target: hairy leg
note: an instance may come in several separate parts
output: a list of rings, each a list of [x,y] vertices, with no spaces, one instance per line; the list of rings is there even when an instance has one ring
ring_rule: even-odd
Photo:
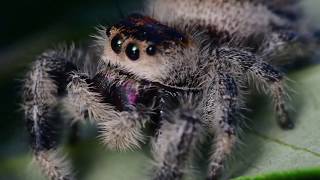
[[[292,121],[290,120],[288,110],[287,112],[286,104],[286,100],[287,96],[284,85],[283,80],[283,76],[280,72],[275,69],[270,65],[264,62],[260,61],[253,64],[250,70],[254,77],[259,81],[269,87],[269,91],[273,98],[275,111],[277,112],[278,122],[281,127],[285,129],[292,129],[294,125]]]
[[[224,165],[225,160],[230,154],[235,143],[236,139],[235,121],[238,114],[239,104],[239,91],[236,83],[234,79],[230,75],[216,72],[209,87],[208,86],[207,94],[205,97],[206,100],[204,104],[204,118],[206,119],[209,129],[213,130],[215,134],[215,141],[214,148],[209,165],[209,169],[207,179],[210,180],[214,180],[218,179],[221,175]]]
[[[294,62],[307,63],[304,61],[298,61],[296,60],[305,59],[309,57],[314,53],[317,46],[318,46],[317,41],[315,36],[312,32],[308,32],[302,33],[296,31],[289,28],[283,28],[274,31],[267,35],[257,54],[262,57],[265,61],[274,65],[282,65],[296,63]]]
[[[154,144],[153,151],[155,161],[155,165],[153,171],[152,180],[181,180],[185,172],[187,162],[190,158],[195,149],[198,140],[200,135],[200,118],[194,107],[189,104],[191,102],[185,102],[183,106],[182,103],[176,110],[168,112],[165,116],[166,118],[162,120],[162,124],[157,136]]]
[[[217,51],[216,58],[219,59],[230,62],[235,70],[236,72],[240,68],[242,72],[246,73],[250,76],[253,76],[256,81],[265,85],[268,91],[271,95],[274,101],[274,105],[277,115],[277,119],[280,126],[285,129],[291,129],[294,125],[292,121],[290,120],[288,111],[286,106],[287,94],[284,87],[284,75],[274,67],[266,62],[261,58],[249,52],[237,49],[227,48],[221,48]]]
[[[260,52],[259,53],[264,57],[266,61],[274,61],[274,59],[278,60],[272,63],[277,64],[283,63],[291,57],[292,58],[293,57],[292,52],[289,52],[290,48],[292,48],[298,44],[299,36],[300,36],[298,32],[295,32],[290,30],[284,29],[286,30],[279,30],[267,35],[267,36],[260,48]],[[280,60],[282,62],[276,62]]]
[[[142,141],[143,137],[140,129],[146,117],[135,111],[125,112],[114,111],[114,107],[104,102],[104,99],[97,90],[94,83],[90,80],[86,74],[76,73],[77,69],[73,62],[84,61],[87,56],[80,51],[72,49],[65,49],[48,51],[40,56],[36,60],[26,78],[24,83],[23,106],[28,130],[30,134],[32,147],[36,161],[43,170],[44,173],[52,180],[69,180],[74,179],[68,160],[57,151],[58,146],[59,134],[63,124],[58,121],[62,118],[55,117],[60,113],[56,112],[62,96],[64,100],[63,103],[73,119],[77,121],[87,118],[95,120],[97,122],[102,133],[102,137],[107,144],[111,147],[120,149],[131,148],[139,146],[139,141]]]
[[[24,109],[27,126],[28,131],[30,135],[31,145],[36,161],[42,169],[45,174],[52,180],[69,180],[73,179],[69,163],[63,156],[59,156],[57,150],[59,136],[58,135],[59,131],[62,126],[55,116],[58,103],[59,95],[61,94],[66,83],[65,76],[70,70],[74,70],[75,68],[70,61],[72,57],[61,51],[49,51],[40,55],[33,65],[25,80],[23,99],[23,109]]]
[[[300,19],[302,15],[301,7],[300,2],[301,4],[301,0],[262,0],[263,3],[265,3],[272,11],[272,12],[281,17],[290,21],[296,21]],[[261,0],[255,0],[257,1],[261,1]]]
[[[64,100],[64,103],[68,111],[76,121],[88,119],[97,124],[100,131],[102,140],[109,148],[121,150],[132,149],[140,147],[140,142],[144,141],[144,137],[141,128],[148,119],[148,111],[142,112],[134,110],[130,111],[119,111],[113,106],[105,101],[105,97],[98,91],[97,85],[105,82],[93,82],[87,75],[78,73],[72,73],[70,82],[67,87],[67,95]],[[103,90],[108,92],[108,89]]]

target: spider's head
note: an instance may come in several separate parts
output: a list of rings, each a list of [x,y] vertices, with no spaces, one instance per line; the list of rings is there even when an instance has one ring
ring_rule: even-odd
[[[103,55],[102,59],[109,63],[117,65],[130,72],[142,78],[154,81],[161,79],[165,75],[169,65],[170,65],[170,55],[176,53],[177,49],[186,47],[189,45],[189,41],[186,36],[174,29],[162,24],[159,22],[149,17],[136,14],[132,14],[125,19],[112,26],[106,30],[107,40],[104,46]]]

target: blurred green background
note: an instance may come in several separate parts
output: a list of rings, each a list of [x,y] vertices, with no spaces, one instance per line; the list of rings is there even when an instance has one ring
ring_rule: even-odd
[[[0,180],[10,180],[43,179],[39,173],[37,167],[30,165],[31,158],[24,123],[19,106],[20,100],[20,87],[22,78],[26,71],[28,66],[35,56],[46,49],[62,42],[86,44],[90,40],[89,35],[95,32],[94,27],[99,24],[104,25],[112,23],[119,19],[121,15],[141,9],[143,0],[98,0],[94,1],[84,0],[71,0],[67,1],[59,0],[34,0],[24,1],[12,0],[1,2],[0,11],[0,110],[1,117],[0,124]],[[304,110],[297,115],[298,119],[309,120],[291,133],[279,131],[272,120],[270,106],[266,113],[262,104],[254,109],[258,113],[252,113],[252,119],[262,119],[257,126],[252,122],[254,128],[252,132],[247,135],[249,140],[244,142],[249,147],[247,151],[240,153],[240,157],[250,155],[246,162],[242,164],[244,158],[234,158],[241,162],[235,162],[234,168],[230,173],[234,176],[259,174],[261,172],[272,172],[278,170],[294,168],[305,168],[312,167],[312,173],[320,172],[316,166],[320,167],[320,141],[320,134],[316,130],[320,125],[317,121],[320,104],[318,89],[320,91],[320,69],[317,65],[308,68],[294,72],[289,76],[299,83],[304,83],[304,87],[299,86],[295,89],[306,91],[300,94],[300,99],[311,99],[306,103]],[[93,138],[92,133],[82,130],[82,141],[66,148],[73,160],[80,179],[100,180],[105,179],[111,180],[146,179],[146,170],[151,165],[149,161],[150,157],[147,146],[143,151],[137,152],[118,153],[106,150]],[[270,133],[275,140],[283,140],[299,150],[299,148],[310,150],[315,156],[288,151],[281,146],[277,149],[272,143],[268,145],[264,140],[269,138]],[[320,0],[304,0],[307,14],[309,14],[311,22],[319,23],[320,12],[318,12],[320,5]],[[287,161],[279,159],[278,166],[270,165],[266,162],[276,156],[271,152],[276,149],[274,153],[289,159],[297,157],[297,161]],[[314,96],[309,97],[310,93],[304,89],[309,85]],[[304,142],[309,139],[306,144],[299,144],[300,140]],[[270,121],[272,121],[269,129],[260,127],[269,126]],[[294,101],[298,106],[302,101]],[[259,153],[250,152],[259,149]],[[265,139],[260,142],[259,137]],[[318,59],[318,55],[313,58]],[[201,173],[197,173],[200,178]],[[270,154],[261,152],[270,152]]]

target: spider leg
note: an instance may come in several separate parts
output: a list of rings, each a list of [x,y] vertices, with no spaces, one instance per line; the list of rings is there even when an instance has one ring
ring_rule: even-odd
[[[275,31],[267,36],[267,37],[261,46],[260,50],[262,55],[266,60],[270,61],[274,59],[274,57],[280,57],[276,59],[279,60],[283,61],[285,59],[283,58],[288,59],[287,56],[288,55],[292,54],[292,52],[288,52],[291,46],[292,49],[294,47],[293,46],[298,44],[300,40],[301,36],[299,33],[292,30],[284,29],[285,30],[281,30]],[[274,63],[279,64],[279,61]],[[293,55],[290,56],[293,57]]]
[[[209,129],[214,130],[215,136],[215,141],[214,148],[209,165],[209,169],[207,179],[210,180],[214,180],[218,179],[221,175],[224,166],[224,162],[232,150],[236,141],[236,129],[235,131],[236,122],[235,122],[237,115],[239,107],[239,97],[238,88],[234,78],[233,79],[230,75],[217,72],[208,88],[207,93],[205,97],[204,112],[204,116],[206,120],[207,118]]]
[[[89,119],[95,123],[97,123],[101,136],[100,136],[103,141],[109,148],[121,150],[139,148],[140,146],[140,142],[144,142],[144,137],[141,129],[145,122],[148,120],[147,111],[141,112],[134,109],[131,111],[119,111],[112,105],[106,102],[104,97],[101,91],[107,92],[109,89],[101,89],[97,86],[105,82],[96,82],[83,73],[72,73],[70,82],[67,87],[67,95],[64,101],[66,108],[71,115],[77,120]],[[106,81],[105,78],[101,81]]]
[[[303,11],[301,10],[301,6],[300,4],[301,0],[264,0],[263,2],[269,7],[272,12],[289,22],[294,22],[300,20],[303,16]]]
[[[268,63],[264,61],[259,57],[249,52],[236,49],[224,48],[220,48],[222,49],[217,50],[217,56],[226,60],[232,63],[235,69],[239,69],[240,66],[242,72],[248,72],[247,74],[252,76],[267,87],[274,101],[274,105],[277,115],[277,119],[280,126],[285,129],[291,129],[294,125],[292,121],[290,120],[286,105],[285,104],[287,96],[284,86],[284,75],[274,67]]]
[[[259,61],[255,63],[249,69],[256,79],[265,84],[269,87],[270,92],[273,98],[275,111],[277,112],[278,120],[279,125],[283,128],[286,129],[292,129],[294,125],[289,116],[286,105],[286,101],[287,95],[283,82],[284,77],[280,71],[276,70],[274,67],[267,63],[262,61]]]
[[[200,133],[200,118],[194,107],[188,102],[184,102],[180,107],[173,111],[166,112],[165,118],[161,121],[162,123],[161,128],[160,128],[154,144],[153,145],[153,154],[155,161],[155,165],[153,168],[152,180],[180,180],[183,176],[186,168],[187,161],[190,160],[190,157],[196,146]]]
[[[296,61],[300,59],[305,59],[309,57],[314,53],[315,53],[315,49],[319,46],[315,34],[311,33],[304,32],[300,32],[296,30],[288,28],[280,28],[267,35],[260,48],[257,53],[266,61],[274,65],[278,65],[291,64]],[[303,61],[297,61],[301,63]]]
[[[23,107],[26,121],[27,129],[30,135],[31,145],[35,160],[46,175],[52,180],[69,180],[73,179],[69,163],[63,156],[60,156],[57,150],[59,130],[62,125],[54,115],[57,109],[59,98],[66,83],[66,74],[70,71],[75,69],[74,65],[66,58],[72,58],[72,56],[67,56],[64,52],[56,51],[49,51],[42,54],[34,63],[31,70],[26,77],[24,86]]]
[[[58,106],[63,98],[62,103],[71,116],[76,122],[88,118],[94,120],[98,125],[101,130],[103,139],[110,147],[114,147],[120,149],[130,148],[139,146],[138,142],[143,140],[140,128],[143,124],[140,120],[146,117],[135,111],[125,112],[116,111],[112,105],[105,102],[103,97],[96,87],[103,82],[94,82],[84,73],[75,72],[77,69],[73,62],[81,61],[84,56],[81,51],[70,49],[68,50],[52,50],[42,54],[34,63],[25,80],[24,86],[23,105],[27,126],[31,141],[31,146],[36,161],[48,177],[53,180],[69,180],[74,179],[68,160],[57,151],[58,146],[59,134],[63,124],[58,121],[60,118],[56,117],[58,111]],[[107,88],[103,90],[107,92]]]

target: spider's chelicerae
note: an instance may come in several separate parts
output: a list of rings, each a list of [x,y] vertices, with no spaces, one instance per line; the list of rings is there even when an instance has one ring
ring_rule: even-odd
[[[284,76],[275,66],[288,56],[299,55],[301,51],[293,50],[303,43],[306,50],[312,34],[305,27],[301,27],[302,17],[298,2],[294,0],[156,0],[148,2],[145,15],[133,14],[113,25],[106,28],[100,28],[96,38],[94,50],[84,51],[73,47],[69,48],[49,50],[38,57],[27,76],[24,87],[24,110],[35,159],[49,178],[53,180],[68,180],[75,179],[71,171],[67,160],[58,156],[57,147],[59,122],[56,117],[57,111],[61,106],[73,121],[76,122],[88,119],[96,124],[101,133],[100,137],[108,147],[122,150],[138,148],[146,139],[142,131],[146,124],[151,123],[157,126],[153,143],[154,166],[151,177],[154,180],[177,180],[182,178],[188,162],[198,143],[203,131],[214,135],[211,141],[213,146],[209,162],[207,179],[217,179],[221,176],[225,159],[229,156],[237,140],[237,123],[241,120],[239,112],[243,106],[243,97],[250,81],[257,82],[258,86],[262,85],[272,97],[278,122],[282,128],[293,128],[293,124],[289,119],[285,101]]]

